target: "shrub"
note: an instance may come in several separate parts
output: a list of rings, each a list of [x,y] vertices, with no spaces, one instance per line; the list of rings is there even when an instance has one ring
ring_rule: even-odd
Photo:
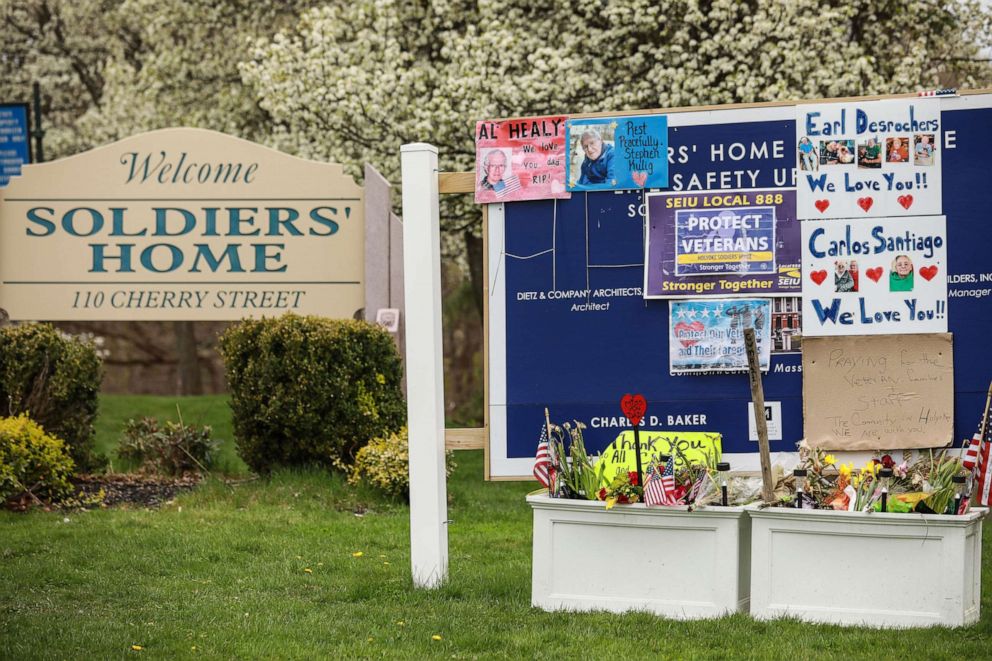
[[[28,491],[38,499],[57,500],[70,494],[73,486],[68,482],[75,468],[64,441],[46,433],[42,427],[26,415],[22,414],[16,417],[0,418],[0,502]]]
[[[121,458],[137,462],[142,470],[162,475],[177,476],[210,468],[221,442],[212,438],[212,427],[189,425],[167,421],[161,428],[156,418],[144,417],[138,420],[130,419],[125,424],[117,453]]]
[[[403,427],[400,431],[387,436],[374,439],[358,451],[348,480],[350,484],[356,485],[362,482],[366,482],[390,495],[407,497],[409,493],[409,445],[407,428]],[[451,451],[446,451],[446,473],[449,477],[456,465]]]
[[[331,466],[350,464],[356,451],[371,439],[397,431],[405,422],[405,405],[400,386],[402,375],[401,359],[390,336],[381,328],[361,321],[336,320],[287,314],[277,318],[243,321],[229,328],[220,338],[220,349],[225,365],[230,393],[236,444],[243,460],[256,472],[269,472],[273,467],[312,464]]]
[[[0,328],[0,414],[15,415],[26,413],[49,433],[65,441],[75,465],[82,470],[94,470],[103,462],[93,453],[94,423],[98,406],[97,396],[102,378],[102,365],[93,341],[66,335],[47,324],[27,324]]]

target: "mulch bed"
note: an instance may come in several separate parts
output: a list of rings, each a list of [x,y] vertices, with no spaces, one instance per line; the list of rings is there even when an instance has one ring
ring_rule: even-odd
[[[198,485],[202,479],[198,476],[191,476],[176,478],[151,477],[132,474],[114,474],[110,475],[100,475],[78,476],[72,479],[73,484],[84,495],[76,497],[79,501],[99,493],[100,489],[104,489],[103,505],[110,507],[117,506],[158,507],[174,498],[181,493],[190,491]]]

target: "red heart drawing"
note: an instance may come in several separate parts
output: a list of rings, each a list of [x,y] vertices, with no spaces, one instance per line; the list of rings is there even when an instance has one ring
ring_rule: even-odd
[[[621,407],[624,414],[630,421],[633,426],[638,426],[646,411],[647,404],[645,398],[640,394],[633,395],[629,394],[625,394],[621,400]]]
[[[705,325],[701,322],[697,320],[689,324],[682,322],[677,323],[674,328],[676,333],[676,338],[682,332],[690,331],[691,332],[703,332],[705,329]],[[699,340],[691,339],[680,339],[679,341],[683,347],[688,347],[696,344]]]
[[[903,208],[908,210],[913,203],[914,199],[912,195],[905,195],[897,197],[897,201]]]
[[[922,277],[928,281],[935,277],[938,271],[938,265],[932,265],[930,266],[925,266],[920,268],[919,272]]]
[[[822,213],[829,207],[830,201],[826,199],[821,199],[814,202],[815,207]]]
[[[817,271],[810,272],[810,278],[818,285],[822,284],[828,275],[826,270],[821,270]]]
[[[867,213],[873,204],[873,198],[869,197],[862,197],[857,200],[858,205]]]
[[[870,268],[866,270],[866,274],[872,281],[878,282],[883,274],[883,267],[877,267],[875,268]]]
[[[633,180],[638,186],[643,188],[645,186],[648,174],[647,172],[641,171],[636,171],[631,173],[631,176]]]

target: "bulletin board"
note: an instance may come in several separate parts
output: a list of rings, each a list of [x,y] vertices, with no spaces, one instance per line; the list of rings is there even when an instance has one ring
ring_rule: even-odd
[[[623,393],[643,393],[649,404],[643,428],[680,434],[720,432],[724,459],[737,471],[758,470],[759,459],[748,378],[739,373],[672,374],[670,299],[646,299],[645,246],[649,230],[646,219],[649,190],[574,192],[570,197],[488,205],[488,476],[492,479],[529,478],[546,406],[555,422],[576,420],[584,424],[586,445],[591,454],[603,450],[628,428],[618,403]],[[940,272],[946,279],[947,330],[953,337],[954,440],[971,436],[980,417],[992,369],[987,340],[992,324],[992,226],[987,199],[992,181],[992,93],[985,91],[924,101],[937,105],[939,116],[939,210],[946,219],[946,260]],[[796,165],[797,106],[791,103],[684,111],[656,111],[668,118],[669,186],[661,193],[751,192],[794,194],[802,173]],[[783,258],[774,264],[770,319],[765,319],[771,358],[763,380],[771,453],[794,453],[803,436],[802,269],[799,259],[782,250]],[[892,207],[906,203],[905,190],[885,203]],[[722,289],[708,292],[717,299]]]

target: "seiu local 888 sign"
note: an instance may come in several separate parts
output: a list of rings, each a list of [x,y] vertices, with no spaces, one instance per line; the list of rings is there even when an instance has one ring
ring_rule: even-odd
[[[227,135],[199,129],[167,129],[136,136],[60,161],[26,166],[21,177],[14,177],[0,198],[0,304],[14,320],[158,319],[222,320],[294,312],[350,319],[363,305],[363,258],[364,226],[362,189],[337,165],[307,161]]]

